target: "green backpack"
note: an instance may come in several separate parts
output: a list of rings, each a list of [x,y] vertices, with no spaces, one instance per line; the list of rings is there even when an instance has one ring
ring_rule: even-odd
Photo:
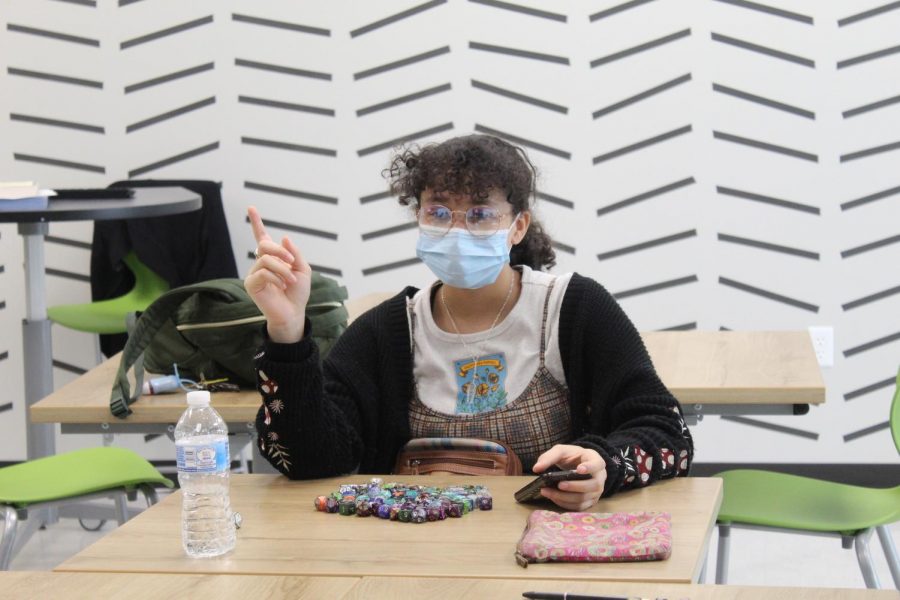
[[[224,378],[243,387],[255,387],[256,381],[253,364],[254,355],[263,342],[262,324],[266,320],[244,288],[243,281],[239,279],[217,279],[179,287],[164,293],[141,313],[129,335],[111,393],[110,406],[113,415],[123,419],[132,412],[129,407],[141,394],[144,368],[150,372],[170,374],[175,363],[181,376],[195,380]],[[312,338],[317,344],[322,359],[347,326],[348,314],[343,304],[347,297],[346,289],[333,280],[314,271],[306,314],[312,324]],[[127,374],[134,365],[135,387],[132,394]]]

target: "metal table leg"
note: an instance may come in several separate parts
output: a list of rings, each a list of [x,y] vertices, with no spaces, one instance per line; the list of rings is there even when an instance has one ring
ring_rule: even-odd
[[[45,279],[44,240],[49,228],[46,222],[33,223],[19,223],[18,230],[24,241],[24,250],[26,301],[26,317],[23,323],[23,337],[26,419],[27,458],[32,459],[55,454],[55,426],[51,424],[32,424],[30,418],[30,407],[53,391],[52,352],[50,322],[47,318],[47,308]]]

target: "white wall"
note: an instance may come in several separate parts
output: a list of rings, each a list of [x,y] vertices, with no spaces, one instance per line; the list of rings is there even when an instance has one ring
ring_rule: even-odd
[[[560,201],[543,199],[536,210],[560,245],[558,271],[578,270],[619,293],[667,282],[682,283],[622,297],[621,303],[640,328],[802,329],[810,325],[833,325],[836,332],[836,366],[826,371],[827,404],[803,417],[757,418],[750,424],[709,417],[694,429],[699,461],[888,462],[896,457],[885,423],[892,389],[885,383],[864,394],[857,391],[894,377],[900,354],[900,286],[896,266],[900,260],[900,176],[896,167],[900,140],[899,9],[837,24],[839,20],[885,5],[887,0],[835,1],[765,0],[774,13],[753,3],[704,0],[514,2],[544,13],[510,10],[510,4],[481,1],[288,2],[123,0],[7,1],[0,1],[0,179],[32,179],[57,187],[101,186],[127,176],[221,180],[233,244],[241,271],[254,244],[243,217],[246,205],[254,202],[269,220],[326,234],[291,233],[311,262],[336,274],[354,295],[429,282],[430,275],[421,263],[379,271],[382,266],[414,258],[415,230],[367,236],[410,221],[393,199],[360,200],[386,190],[380,172],[388,162],[390,141],[433,129],[418,143],[483,129],[523,138],[542,173],[541,190]],[[24,458],[21,322],[24,312],[21,240],[13,225],[0,225],[0,377],[9,409],[0,413],[0,461]],[[88,301],[90,223],[51,224],[47,254],[49,303]],[[54,358],[79,368],[91,367],[91,341],[84,335],[54,327]],[[125,93],[137,83],[210,63],[196,74]],[[168,443],[127,441],[153,458],[172,458]],[[367,70],[431,51],[434,57],[365,77]],[[247,137],[327,150],[324,154],[249,144]],[[593,113],[668,82],[669,88],[593,118]],[[427,90],[429,95],[360,116],[358,110]],[[287,110],[239,100],[240,96],[330,110]],[[680,239],[600,259],[598,255],[678,234]],[[196,103],[195,110],[126,132],[129,126]],[[729,135],[792,149],[790,155],[726,140]],[[478,49],[484,44],[546,55],[549,60]],[[313,76],[248,67],[246,61],[316,72]],[[132,40],[188,22],[195,26],[141,43]],[[22,75],[22,70],[96,82],[87,85]],[[32,117],[89,125],[94,131],[34,123]],[[19,154],[79,163],[65,167],[13,157]],[[64,436],[59,448],[97,443],[95,438]],[[356,30],[418,6],[423,9],[369,30]],[[671,131],[671,137],[629,152],[612,153]],[[674,188],[616,208],[616,204],[679,181]],[[254,183],[299,191],[299,196],[259,191]],[[632,54],[616,54],[668,36],[675,38]],[[488,85],[533,99],[529,102],[485,90]],[[245,16],[278,21],[283,27],[247,23]],[[889,99],[883,106],[848,115],[843,112]],[[781,204],[746,198],[747,193],[791,202]],[[773,56],[734,39],[794,56]],[[75,376],[56,368],[57,387]],[[881,57],[837,63],[883,50]],[[147,167],[196,150],[196,156]],[[61,41],[53,32],[86,39]],[[23,33],[22,26],[52,34]],[[741,91],[765,100],[735,97]],[[798,431],[775,432],[773,424]]]

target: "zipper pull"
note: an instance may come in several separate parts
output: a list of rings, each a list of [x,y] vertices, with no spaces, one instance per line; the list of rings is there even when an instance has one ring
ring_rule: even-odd
[[[419,459],[414,459],[410,461],[410,466],[412,467],[413,471],[413,475],[419,475],[419,466],[421,462]]]
[[[521,552],[517,550],[514,555],[516,560],[517,564],[523,568],[527,568],[528,564],[528,560]]]

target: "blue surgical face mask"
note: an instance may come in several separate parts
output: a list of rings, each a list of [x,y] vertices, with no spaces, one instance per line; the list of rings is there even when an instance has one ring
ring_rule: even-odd
[[[461,227],[454,227],[444,235],[430,235],[421,227],[417,245],[417,255],[443,283],[453,287],[475,289],[490,285],[496,281],[504,265],[509,262],[508,235],[518,218],[518,214],[509,228],[500,230],[488,236],[480,237],[474,236],[467,230]]]

